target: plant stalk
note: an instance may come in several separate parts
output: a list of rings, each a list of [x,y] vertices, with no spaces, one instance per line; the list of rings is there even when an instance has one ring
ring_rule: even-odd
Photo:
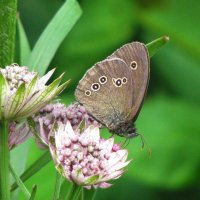
[[[8,137],[8,122],[4,121],[0,121],[0,193],[1,197],[0,199],[5,200],[10,200],[10,192],[9,175],[9,159],[10,155],[9,154]]]

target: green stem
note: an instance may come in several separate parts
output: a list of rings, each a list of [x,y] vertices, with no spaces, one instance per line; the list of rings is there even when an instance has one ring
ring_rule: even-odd
[[[83,190],[84,196],[84,198],[88,200],[94,200],[97,192],[97,189],[91,188],[93,189],[87,190],[89,189],[85,189]]]
[[[12,175],[16,181],[19,187],[26,197],[28,199],[30,199],[31,195],[28,190],[25,186],[21,180],[15,172],[11,165],[8,167],[10,167],[10,171]]]
[[[16,14],[17,4],[17,0],[0,0],[0,66],[3,67],[12,63],[14,58],[15,39],[16,23]]]
[[[9,176],[9,154],[8,137],[8,122],[4,121],[5,122],[0,121],[0,185],[1,197],[0,199],[5,200],[10,200],[10,193]]]
[[[82,187],[77,185],[78,184],[73,184],[70,189],[70,191],[69,191],[66,199],[69,200],[78,200],[79,197],[81,193],[82,189]]]
[[[59,172],[56,172],[56,179],[54,191],[53,200],[57,200],[59,197],[62,180],[62,177]]]

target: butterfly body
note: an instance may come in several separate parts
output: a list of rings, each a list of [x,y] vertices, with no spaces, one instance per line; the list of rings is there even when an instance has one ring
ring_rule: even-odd
[[[139,113],[147,89],[149,77],[149,59],[147,50],[143,43],[134,42],[124,45],[110,56],[104,60],[95,64],[93,67],[88,70],[77,86],[75,93],[76,98],[96,120],[107,127],[112,132],[125,137],[133,137],[137,135],[136,130],[133,123],[136,119]]]

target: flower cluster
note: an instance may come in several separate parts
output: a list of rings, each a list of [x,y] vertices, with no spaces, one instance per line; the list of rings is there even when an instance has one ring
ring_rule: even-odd
[[[65,124],[68,120],[70,123],[75,131],[80,124],[80,123],[84,121],[85,123],[85,127],[87,127],[90,125],[92,125],[100,127],[100,124],[96,121],[87,113],[85,108],[82,106],[76,103],[72,104],[69,106],[60,103],[56,103],[54,104],[49,104],[40,110],[38,114],[33,117],[35,124],[36,128],[36,132],[39,133],[39,140],[37,140],[39,147],[44,148],[48,146],[48,140],[49,134],[55,122],[61,124],[59,123]],[[36,139],[38,138],[37,136]]]
[[[119,145],[115,144],[113,138],[106,140],[100,138],[99,129],[98,127],[90,126],[81,133],[73,130],[69,121],[65,124],[60,124],[56,127],[54,127],[50,135],[49,142],[50,149],[57,168],[60,173],[69,180],[79,185],[87,187],[87,188],[96,187],[106,188],[112,185],[106,182],[112,179],[117,179],[122,175],[124,171],[124,167],[127,166],[130,161],[126,161],[128,153],[127,150],[120,149]]]
[[[52,70],[40,79],[36,72],[29,72],[27,67],[21,67],[15,64],[11,64],[13,65],[8,66],[4,69],[0,68],[0,120],[18,120],[32,115],[38,111],[63,90],[67,86],[68,82],[66,82],[59,86],[62,76],[58,78],[49,85],[47,86],[45,85],[55,70]]]

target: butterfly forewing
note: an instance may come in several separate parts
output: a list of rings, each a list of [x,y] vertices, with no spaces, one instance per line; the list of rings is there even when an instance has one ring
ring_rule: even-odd
[[[109,127],[115,122],[116,118],[120,122],[125,120],[129,114],[131,110],[132,101],[132,97],[130,96],[130,92],[132,88],[132,80],[130,76],[130,70],[128,70],[125,62],[120,59],[116,58],[114,59],[107,59],[104,61],[98,63],[92,68],[88,70],[88,71],[79,83],[76,90],[75,95],[78,101],[83,104],[90,114],[94,116],[97,120]],[[101,86],[97,91],[92,90],[92,84],[97,83]],[[126,83],[122,83],[118,85],[115,81],[125,79],[126,79]],[[107,79],[106,83],[102,84],[100,78],[105,76]],[[87,91],[91,91],[91,94],[87,96],[85,93]]]

